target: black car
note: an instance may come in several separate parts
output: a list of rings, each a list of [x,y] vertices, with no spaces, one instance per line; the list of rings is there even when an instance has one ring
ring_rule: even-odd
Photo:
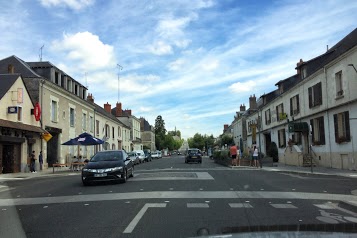
[[[146,150],[144,150],[145,158],[144,160],[147,162],[152,161],[152,159],[150,151]]]
[[[188,149],[185,160],[185,163],[193,162],[202,163],[202,154],[200,150],[198,149]]]
[[[134,176],[134,165],[124,150],[113,150],[111,151],[105,151],[97,152],[82,169],[82,181],[84,186],[88,185],[90,182],[109,181],[119,181],[126,182],[127,178]]]

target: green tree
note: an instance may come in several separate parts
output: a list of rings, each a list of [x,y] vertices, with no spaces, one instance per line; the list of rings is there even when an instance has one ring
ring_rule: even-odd
[[[190,148],[197,148],[202,150],[205,145],[205,140],[204,136],[200,135],[202,134],[196,133],[193,137],[188,139],[188,143]]]
[[[155,132],[155,142],[156,148],[159,150],[163,150],[161,149],[165,148],[165,136],[166,132],[165,125],[164,119],[163,121],[161,114],[160,116],[159,114],[155,120],[155,128],[154,126]]]
[[[230,135],[223,135],[221,139],[221,146],[225,146],[226,145],[228,146],[234,143],[233,137]]]

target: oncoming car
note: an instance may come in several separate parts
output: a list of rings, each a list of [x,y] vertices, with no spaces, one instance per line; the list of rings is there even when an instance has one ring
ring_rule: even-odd
[[[127,179],[134,176],[134,165],[124,150],[113,150],[111,151],[101,151],[96,153],[82,169],[82,182],[84,186],[88,185],[92,182],[109,181],[119,181],[126,182]]]
[[[202,163],[202,154],[200,150],[198,149],[188,149],[187,154],[185,159],[185,163],[193,162]]]

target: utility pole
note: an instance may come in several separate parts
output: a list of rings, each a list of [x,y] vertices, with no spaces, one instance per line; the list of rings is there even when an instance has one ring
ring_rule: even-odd
[[[40,63],[42,60],[42,53],[44,46],[43,44],[40,48],[39,59]]]

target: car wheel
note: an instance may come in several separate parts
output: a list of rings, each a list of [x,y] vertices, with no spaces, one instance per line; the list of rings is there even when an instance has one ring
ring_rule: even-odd
[[[127,179],[127,169],[124,169],[124,172],[122,176],[122,182],[125,183]]]

